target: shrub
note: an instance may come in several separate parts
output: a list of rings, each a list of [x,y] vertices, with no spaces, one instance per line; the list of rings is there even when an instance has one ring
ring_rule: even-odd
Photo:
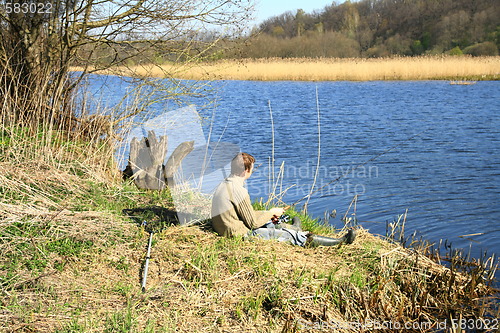
[[[375,58],[388,57],[390,54],[385,45],[380,45],[369,48],[365,53],[365,56],[371,58]]]
[[[410,48],[413,53],[413,55],[419,55],[423,54],[425,50],[423,45],[422,44],[420,40],[415,40],[412,44]]]
[[[455,56],[459,56],[463,55],[463,53],[461,49],[457,46],[452,49],[448,51],[447,52],[448,55]]]
[[[464,49],[464,53],[467,54],[474,56],[498,56],[499,54],[498,47],[492,42],[485,42],[481,43],[475,44]]]

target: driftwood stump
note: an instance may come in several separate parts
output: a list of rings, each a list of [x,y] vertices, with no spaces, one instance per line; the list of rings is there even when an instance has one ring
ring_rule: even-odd
[[[134,181],[137,187],[143,189],[162,190],[166,188],[167,184],[173,186],[173,177],[176,171],[179,167],[182,161],[193,149],[194,145],[194,141],[184,142],[179,145],[174,151],[165,165],[163,163],[167,154],[167,136],[160,136],[158,139],[153,131],[149,131],[147,138],[139,139],[135,138],[131,141],[129,163],[126,169],[131,169]]]
[[[148,137],[140,139],[134,138],[131,143],[129,163],[132,169],[134,182],[139,188],[144,189],[163,190],[166,186],[163,174],[163,164],[167,151],[167,136],[160,136],[159,141],[153,131],[148,131]]]

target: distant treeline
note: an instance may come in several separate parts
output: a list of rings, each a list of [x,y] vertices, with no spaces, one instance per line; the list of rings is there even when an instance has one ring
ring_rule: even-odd
[[[321,11],[310,13],[299,10],[295,13],[289,12],[267,19],[258,27],[237,52],[225,52],[224,57],[248,57],[252,58],[273,57],[381,57],[394,55],[409,56],[428,54],[448,54],[459,55],[465,53],[473,55],[498,55],[500,46],[500,5],[498,0],[363,0],[355,2],[347,1],[341,4],[332,3]]]
[[[310,13],[299,10],[294,13],[288,12],[269,18],[253,30],[251,34],[243,36],[230,35],[223,37],[211,31],[197,30],[178,36],[161,39],[147,40],[142,36],[131,37],[124,35],[118,40],[95,47],[81,47],[78,51],[81,61],[73,61],[74,65],[83,65],[90,60],[95,63],[107,65],[118,62],[127,65],[132,65],[153,63],[159,65],[173,62],[199,60],[217,60],[227,58],[343,58],[436,55],[445,54],[452,55],[495,56],[499,54],[500,46],[500,7],[499,0],[362,0],[354,2],[347,1],[341,4],[332,3],[321,11]]]

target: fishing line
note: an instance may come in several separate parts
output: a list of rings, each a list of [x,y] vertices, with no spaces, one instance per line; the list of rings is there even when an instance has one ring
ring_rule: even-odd
[[[305,196],[291,204],[291,206],[294,206],[308,197],[320,191],[326,187],[341,180],[342,179],[352,172],[361,167],[388,153],[396,148],[409,141],[422,134],[429,129],[425,129],[412,136],[405,140],[374,156],[363,163],[358,165],[348,172],[344,172],[338,177]],[[330,196],[334,196],[336,194],[327,194],[320,196],[321,198]]]

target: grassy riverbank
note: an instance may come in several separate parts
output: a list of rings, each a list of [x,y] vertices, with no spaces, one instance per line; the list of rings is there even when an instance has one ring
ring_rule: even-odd
[[[209,228],[197,226],[187,227],[173,225],[154,235],[146,293],[141,292],[141,276],[148,236],[144,229],[122,214],[122,210],[155,206],[171,207],[171,199],[168,193],[140,191],[114,174],[106,144],[62,140],[53,134],[38,133],[34,135],[3,129],[0,157],[0,247],[3,255],[0,264],[0,332],[225,332],[288,332],[340,325],[347,327],[347,331],[357,332],[362,323],[380,325],[412,325],[413,331],[433,331],[447,321],[469,319],[482,325],[488,323],[492,291],[483,283],[488,274],[483,265],[471,265],[468,274],[458,272],[459,257],[449,269],[435,263],[421,252],[407,249],[359,229],[359,236],[352,245],[332,248],[302,248],[271,241],[227,239],[216,236]],[[317,226],[309,218],[305,226],[334,234],[335,230]]]
[[[436,56],[434,57],[411,57],[363,59],[359,58],[341,59],[326,58],[320,59],[261,59],[225,60],[181,66],[174,64],[148,65],[116,68],[108,73],[132,76],[169,77],[198,80],[202,79],[253,80],[269,81],[278,80],[331,81],[410,80],[500,80],[500,57],[451,57]]]

